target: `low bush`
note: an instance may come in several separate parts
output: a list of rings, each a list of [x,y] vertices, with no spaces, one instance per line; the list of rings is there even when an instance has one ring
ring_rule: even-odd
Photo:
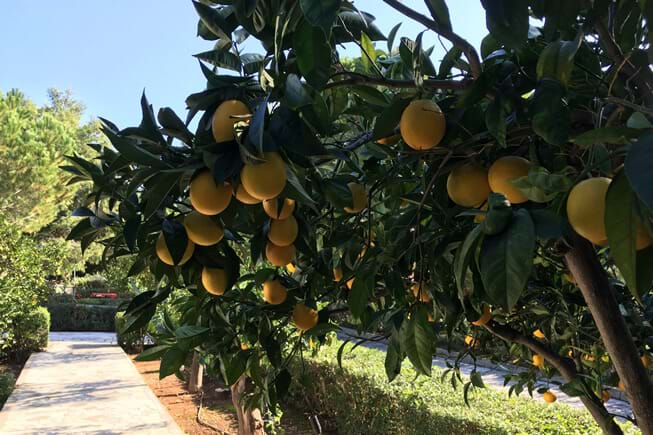
[[[119,298],[115,299],[99,298],[83,298],[75,300],[77,304],[92,305],[112,306],[116,307],[120,305],[124,300]]]
[[[116,330],[118,344],[128,353],[137,353],[142,352],[145,330],[143,329],[123,334],[119,332],[124,324],[124,312],[117,312],[115,316],[115,332]]]
[[[337,352],[341,342],[336,341],[330,345],[323,346],[317,355],[292,364],[293,380],[291,391],[295,403],[306,403],[309,411],[323,416],[336,427],[339,433],[356,434],[366,433],[385,434],[471,434],[540,433],[562,434],[579,433],[601,433],[587,412],[557,404],[547,405],[522,397],[508,397],[507,393],[491,389],[476,389],[470,393],[470,407],[465,405],[461,388],[454,390],[450,381],[440,382],[442,371],[434,366],[432,378],[418,377],[408,362],[404,363],[401,374],[390,384],[387,379],[384,367],[385,352],[359,347],[350,353],[351,345],[342,354],[342,370],[337,366]]]
[[[16,380],[14,374],[10,371],[2,371],[2,367],[0,367],[0,409],[1,409],[13,390]]]
[[[37,307],[32,310],[25,313],[16,318],[14,324],[14,342],[7,353],[19,360],[25,359],[33,352],[45,350],[48,344],[48,336],[50,328],[50,314],[46,308],[42,307]]]
[[[51,303],[47,305],[51,315],[51,331],[93,331],[114,332],[114,321],[116,310],[116,306],[89,305],[74,303]]]

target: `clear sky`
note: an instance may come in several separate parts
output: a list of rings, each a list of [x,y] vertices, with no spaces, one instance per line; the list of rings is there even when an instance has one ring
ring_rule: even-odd
[[[38,104],[45,104],[47,88],[69,89],[87,108],[86,117],[104,116],[123,127],[140,123],[139,99],[143,88],[154,107],[171,106],[183,119],[185,115],[184,101],[187,95],[202,90],[205,83],[193,54],[212,49],[212,43],[196,37],[197,17],[190,0],[70,0],[50,1],[28,0],[0,0],[0,90],[19,89]],[[483,9],[479,0],[448,0],[454,29],[477,47],[486,33]],[[376,16],[378,25],[386,34],[402,17],[380,0],[356,0],[357,7]],[[413,38],[424,28],[419,24],[406,20],[397,35]],[[425,47],[436,44],[434,60],[440,59],[444,53],[431,32],[424,42]],[[426,13],[424,2],[420,0],[406,0],[405,4]]]

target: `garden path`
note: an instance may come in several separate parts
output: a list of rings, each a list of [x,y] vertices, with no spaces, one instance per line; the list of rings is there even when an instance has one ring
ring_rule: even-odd
[[[50,342],[46,352],[34,353],[27,362],[16,384],[16,388],[0,413],[0,433],[4,435],[15,434],[129,434],[179,434],[183,433],[147,385],[128,357],[116,343],[115,334],[111,333],[50,333]]]

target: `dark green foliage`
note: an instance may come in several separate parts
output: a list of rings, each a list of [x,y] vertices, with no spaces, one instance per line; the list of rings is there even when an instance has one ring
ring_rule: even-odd
[[[12,345],[6,352],[12,359],[23,360],[27,358],[30,353],[45,350],[48,344],[48,335],[50,328],[50,314],[46,308],[42,307],[37,307],[17,317],[14,321],[14,340]]]
[[[118,344],[128,353],[137,353],[143,350],[142,349],[145,330],[141,329],[125,333],[120,332],[123,330],[125,321],[124,312],[117,312],[115,315],[115,332],[116,330]]]
[[[2,367],[0,367],[0,411],[4,404],[10,395],[14,387],[16,380],[14,374],[10,371],[3,371]]]
[[[73,303],[51,303],[47,305],[51,315],[51,331],[95,331],[114,332],[114,320],[116,312],[116,307],[111,306],[93,305],[89,305]]]

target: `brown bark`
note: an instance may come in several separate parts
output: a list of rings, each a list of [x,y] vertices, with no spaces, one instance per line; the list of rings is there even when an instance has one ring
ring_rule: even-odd
[[[571,359],[563,357],[554,352],[550,347],[543,343],[532,338],[525,336],[509,326],[501,325],[495,322],[490,322],[484,326],[491,333],[509,342],[520,344],[528,348],[535,353],[542,355],[560,374],[566,382],[570,382],[575,379],[583,380],[578,375],[575,365]],[[588,396],[583,395],[580,399],[604,433],[616,435],[623,433],[621,429],[615,422],[613,418],[608,412],[601,401],[596,395]]]
[[[572,249],[565,254],[565,260],[581,291],[597,326],[603,342],[619,377],[623,383],[639,427],[644,434],[653,434],[653,385],[641,361],[639,353],[621,313],[616,299],[605,272],[598,260],[591,244],[579,236],[575,236]]]
[[[192,362],[190,370],[190,375],[188,381],[188,389],[190,393],[195,393],[201,390],[203,385],[203,367],[200,361],[199,352],[195,351],[193,354]]]
[[[247,377],[243,374],[231,388],[232,400],[237,412],[238,424],[238,435],[265,435],[264,424],[260,409],[245,409],[243,401],[247,388]]]

